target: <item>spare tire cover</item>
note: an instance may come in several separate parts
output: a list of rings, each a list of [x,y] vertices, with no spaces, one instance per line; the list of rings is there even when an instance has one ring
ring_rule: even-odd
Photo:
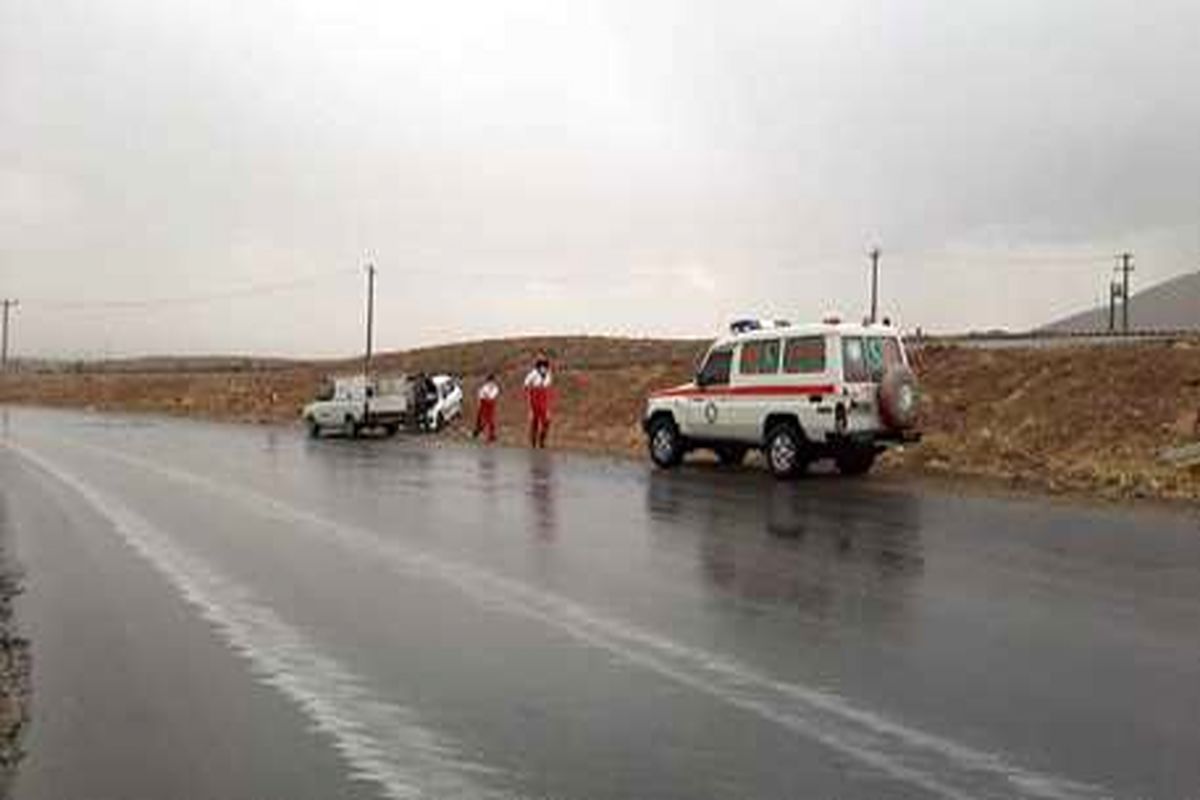
[[[879,404],[881,419],[885,426],[895,429],[908,428],[915,424],[917,411],[918,399],[917,384],[915,376],[907,366],[897,366],[889,369],[882,379],[879,388]]]

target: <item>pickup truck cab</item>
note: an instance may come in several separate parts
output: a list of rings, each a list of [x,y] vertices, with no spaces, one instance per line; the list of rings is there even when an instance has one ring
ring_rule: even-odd
[[[780,323],[765,326],[753,320],[734,324],[729,334],[717,340],[704,356],[693,382],[654,393],[647,402],[643,419],[651,460],[662,469],[678,465],[690,450],[711,448],[724,464],[740,463],[750,449],[760,449],[771,472],[780,479],[796,475],[818,459],[831,458],[842,474],[862,474],[870,470],[877,455],[890,446],[920,440],[915,427],[917,387],[899,331],[889,325],[843,323],[832,318],[821,323],[797,326]]]
[[[310,435],[317,438],[324,430],[340,430],[355,437],[365,429],[382,429],[387,435],[394,435],[405,421],[410,410],[411,392],[408,379],[404,376],[382,377],[355,375],[335,378],[318,395],[317,399],[305,406],[302,415]]]

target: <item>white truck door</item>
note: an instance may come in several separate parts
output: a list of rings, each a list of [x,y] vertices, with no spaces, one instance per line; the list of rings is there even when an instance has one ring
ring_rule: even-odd
[[[782,344],[779,338],[743,341],[738,349],[733,371],[732,384],[735,391],[729,402],[729,416],[725,436],[749,443],[761,442],[763,435],[763,426],[767,413],[772,407],[779,381]]]
[[[730,399],[729,393],[734,347],[729,346],[712,349],[697,376],[697,391],[689,396],[685,420],[685,435],[699,439],[726,438],[729,424]]]

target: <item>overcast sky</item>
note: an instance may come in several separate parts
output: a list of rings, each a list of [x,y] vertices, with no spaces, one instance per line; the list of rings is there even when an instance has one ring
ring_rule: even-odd
[[[411,3],[394,0],[5,0],[0,5],[0,295],[20,298],[13,341],[22,354],[80,356],[153,352],[349,353],[360,347],[363,285],[358,268],[369,259],[380,267],[378,345],[387,348],[481,336],[549,332],[707,335],[739,313],[810,319],[834,308],[855,317],[866,309],[869,247],[882,247],[882,308],[907,326],[938,330],[1035,325],[1102,300],[1116,251],[1136,253],[1135,286],[1200,267],[1200,4],[1192,0],[909,0],[765,1],[669,0],[445,0]],[[111,303],[222,296],[150,307]]]

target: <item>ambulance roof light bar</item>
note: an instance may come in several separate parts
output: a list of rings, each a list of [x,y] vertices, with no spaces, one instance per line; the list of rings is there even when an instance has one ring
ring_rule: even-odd
[[[745,318],[735,320],[731,322],[729,327],[731,334],[738,335],[745,333],[759,330],[763,327],[758,319]]]
[[[777,328],[775,329],[791,327],[790,321],[781,319],[771,320],[765,324],[761,320],[749,318],[735,320],[731,322],[729,328],[732,334],[739,335],[750,332],[762,330],[768,327]]]

